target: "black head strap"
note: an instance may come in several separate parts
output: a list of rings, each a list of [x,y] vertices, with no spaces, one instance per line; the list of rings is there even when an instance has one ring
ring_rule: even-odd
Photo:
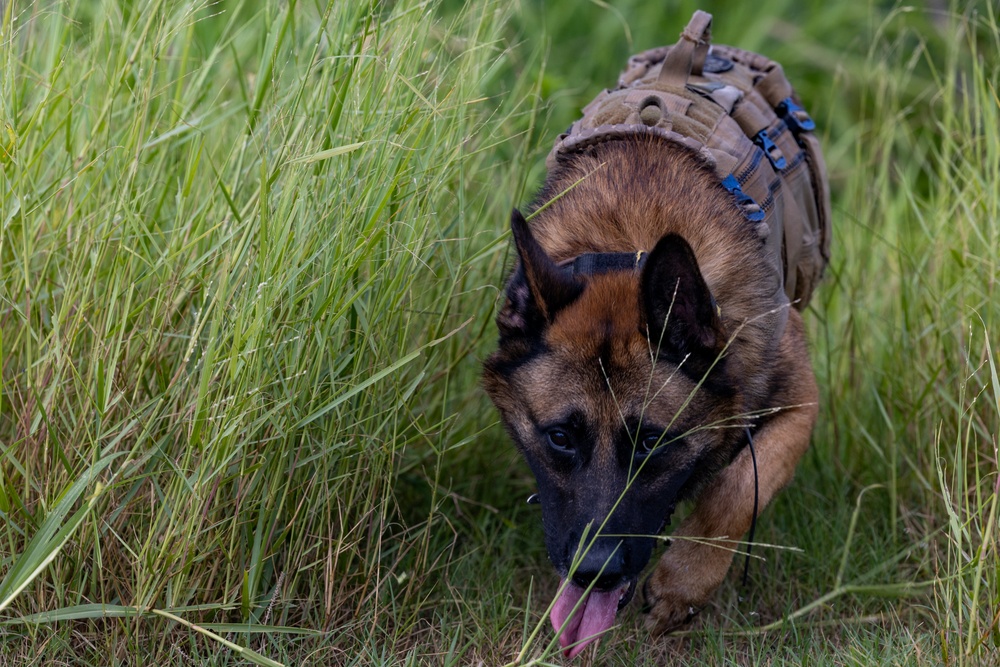
[[[648,256],[646,251],[637,251],[633,253],[626,252],[620,253],[584,253],[558,266],[562,271],[574,277],[589,276],[618,271],[641,270]],[[718,306],[713,295],[711,295],[712,306],[721,316],[721,311]]]
[[[559,266],[563,271],[575,277],[582,276],[588,276],[619,271],[639,270],[643,267],[648,253],[644,251],[619,253],[585,253]]]

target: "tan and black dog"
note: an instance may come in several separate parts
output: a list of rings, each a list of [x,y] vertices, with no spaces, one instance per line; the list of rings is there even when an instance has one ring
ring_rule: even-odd
[[[775,277],[773,249],[755,211],[748,217],[746,195],[724,185],[719,166],[689,145],[655,133],[630,132],[627,123],[551,160],[547,180],[531,207],[531,222],[515,209],[510,220],[518,258],[498,317],[499,347],[485,362],[484,386],[536,478],[548,554],[563,580],[551,610],[551,620],[569,657],[613,625],[617,611],[628,602],[677,501],[694,499],[693,509],[673,534],[674,538],[645,583],[649,628],[666,632],[688,622],[724,580],[737,545],[751,525],[758,500],[761,508],[787,483],[808,444],[817,414],[817,392],[798,306],[786,293],[784,276]],[[695,68],[702,77],[712,78],[696,50],[707,42],[707,25],[693,34]],[[645,127],[651,126],[641,108],[631,108]]]

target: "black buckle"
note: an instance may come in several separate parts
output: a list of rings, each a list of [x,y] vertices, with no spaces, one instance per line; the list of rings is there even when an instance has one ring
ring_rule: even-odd
[[[794,102],[790,96],[781,101],[775,109],[777,115],[783,119],[791,131],[796,135],[804,131],[811,131],[815,130],[815,123],[806,111]]]
[[[782,170],[786,168],[787,162],[781,150],[768,135],[766,129],[757,133],[751,140],[762,149],[775,169]]]
[[[740,184],[731,173],[722,182],[722,186],[735,197],[737,204],[743,211],[746,218],[751,221],[756,222],[764,220],[765,214],[761,206],[751,197],[742,191]]]

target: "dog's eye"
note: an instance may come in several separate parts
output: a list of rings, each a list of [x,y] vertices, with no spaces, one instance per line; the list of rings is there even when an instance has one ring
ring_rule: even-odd
[[[663,440],[664,442],[663,434],[659,433],[647,433],[642,436],[640,443],[641,448],[643,453],[646,454],[652,453]]]
[[[560,451],[569,452],[573,450],[571,438],[566,432],[560,429],[551,429],[547,434],[550,445]]]

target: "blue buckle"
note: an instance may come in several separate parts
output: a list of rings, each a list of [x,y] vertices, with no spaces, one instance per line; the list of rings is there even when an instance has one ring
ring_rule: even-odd
[[[766,129],[756,134],[751,140],[760,147],[767,156],[773,167],[777,170],[784,170],[787,166],[787,162],[781,150],[768,135]]]
[[[737,205],[742,209],[746,218],[751,221],[756,222],[764,220],[765,214],[763,210],[752,197],[743,192],[739,183],[733,175],[729,174],[722,182],[722,185],[736,200]]]
[[[775,109],[777,115],[783,119],[791,131],[796,135],[804,131],[811,131],[815,130],[815,123],[806,111],[794,102],[790,96],[781,101]]]

